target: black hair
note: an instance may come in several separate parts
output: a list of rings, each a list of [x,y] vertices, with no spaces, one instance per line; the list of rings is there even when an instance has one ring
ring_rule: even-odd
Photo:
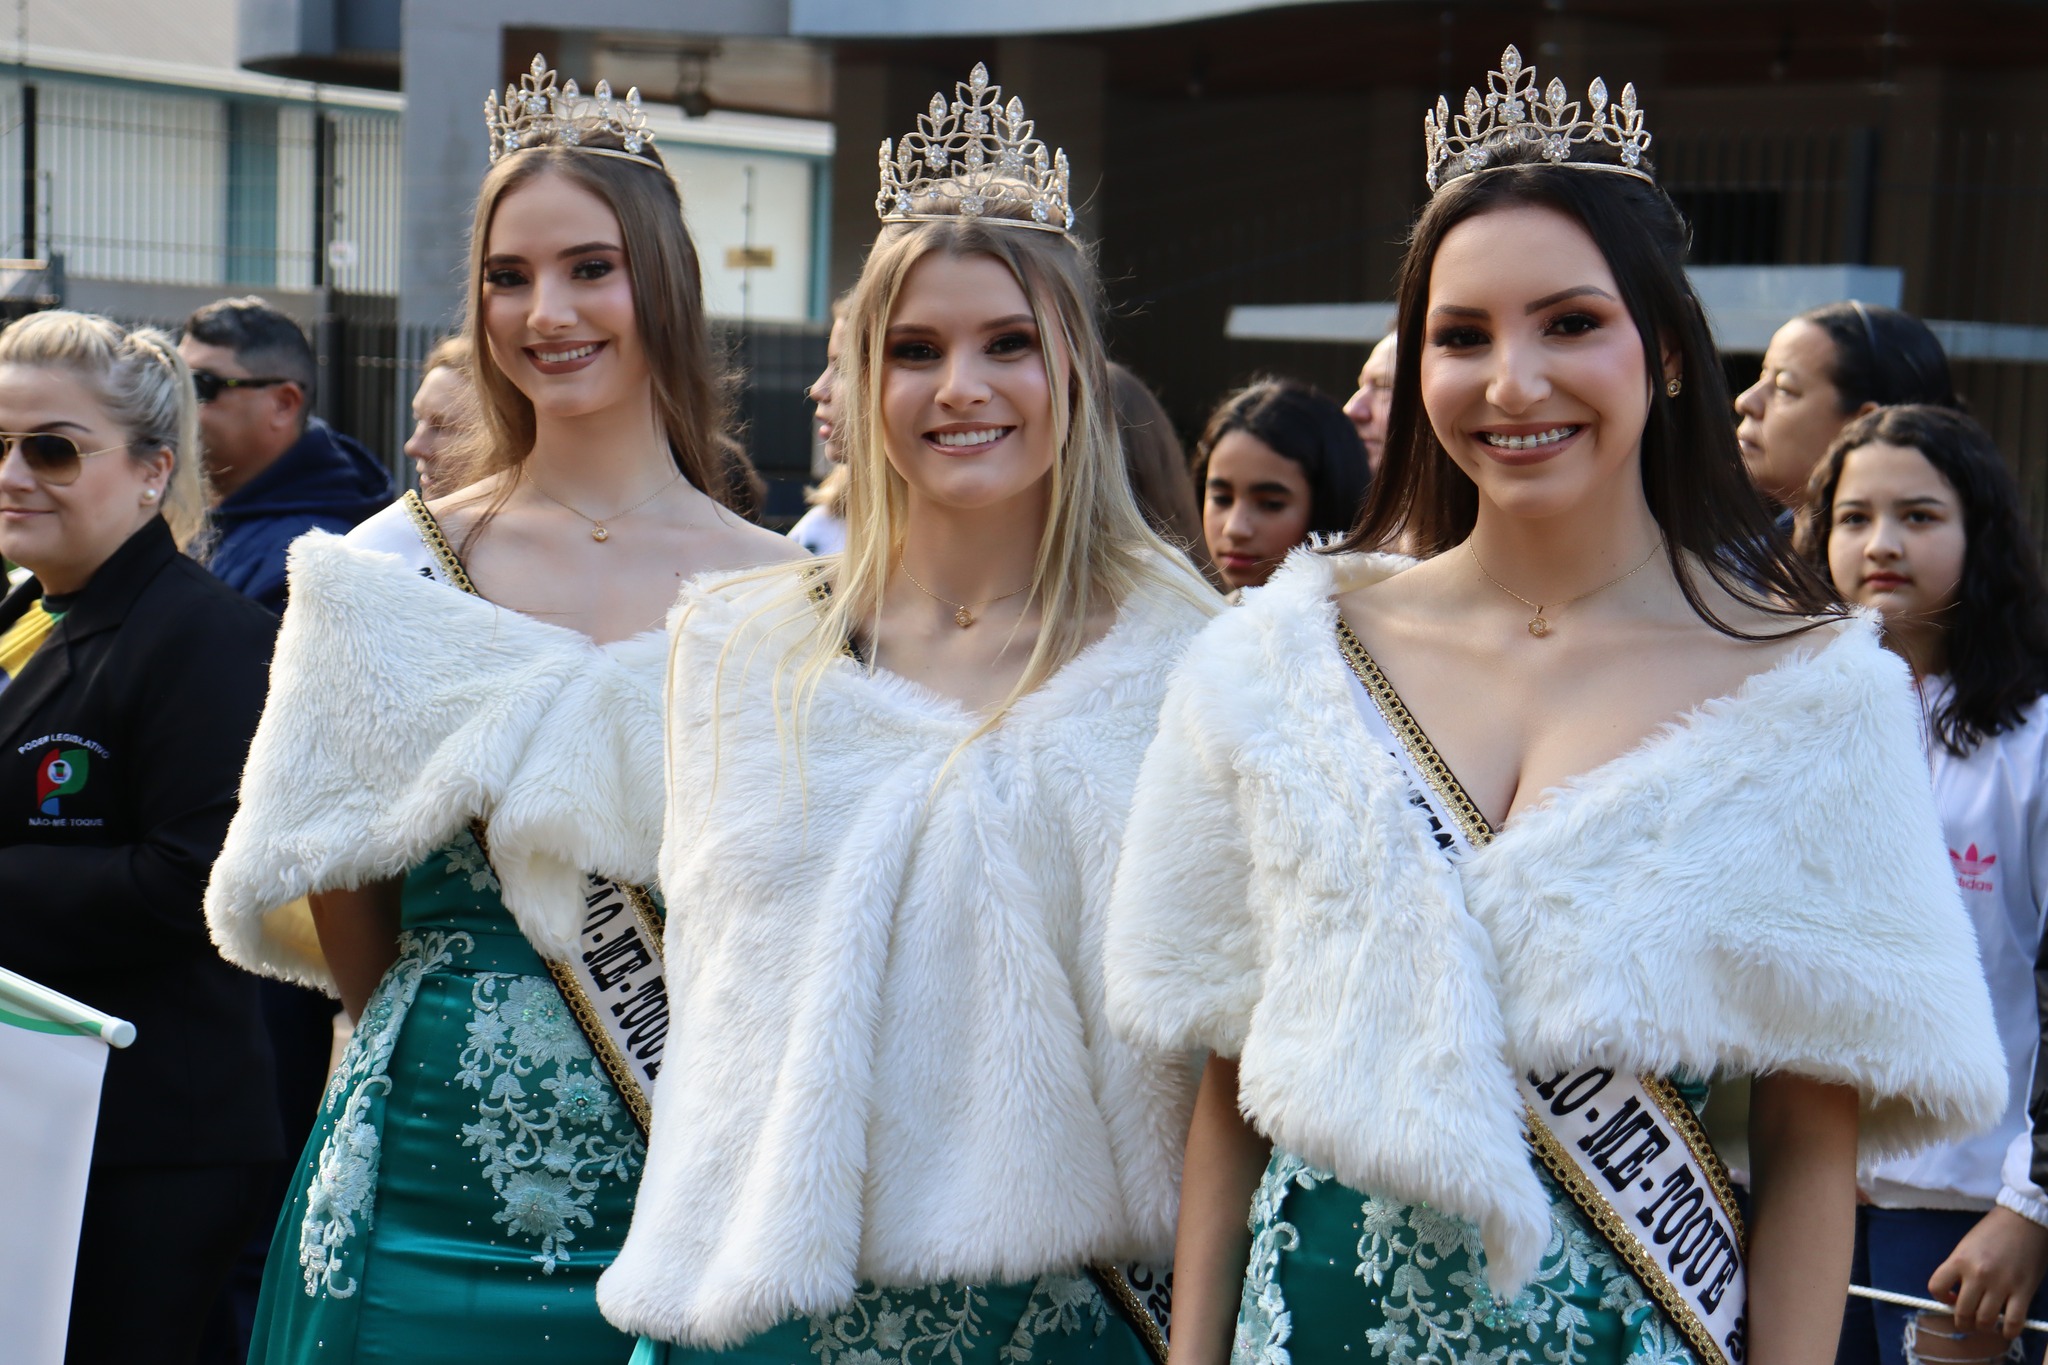
[[[1397,366],[1384,459],[1364,515],[1340,550],[1376,549],[1406,539],[1422,555],[1442,553],[1469,537],[1477,516],[1479,493],[1439,443],[1421,400],[1420,375],[1431,272],[1442,240],[1458,223],[1492,210],[1533,205],[1560,213],[1582,227],[1605,259],[1641,339],[1646,373],[1654,379],[1642,444],[1641,471],[1646,502],[1662,532],[1669,564],[1691,608],[1710,627],[1738,639],[1764,639],[1725,622],[1707,603],[1695,578],[1702,572],[1729,596],[1755,610],[1784,618],[1831,616],[1840,610],[1825,580],[1793,551],[1746,474],[1728,414],[1733,403],[1706,318],[1683,268],[1691,234],[1681,214],[1660,188],[1636,175],[1546,162],[1537,146],[1497,148],[1490,169],[1458,177],[1436,192],[1416,222],[1398,277]],[[1675,352],[1683,382],[1680,395],[1670,396],[1661,380],[1666,347]],[[1807,629],[1817,621],[1798,621],[1785,634]]]
[[[1365,448],[1356,428],[1337,402],[1309,385],[1293,380],[1265,377],[1229,395],[1213,412],[1197,444],[1194,466],[1196,485],[1205,484],[1208,463],[1215,446],[1229,433],[1241,430],[1302,467],[1310,490],[1310,532],[1341,536],[1355,524],[1372,480]]]
[[[1921,403],[1959,409],[1946,352],[1923,321],[1898,309],[1850,300],[1828,304],[1799,315],[1799,319],[1825,330],[1834,347],[1831,380],[1838,393],[1842,413],[1851,415],[1868,402],[1881,406]]]
[[[1850,452],[1877,443],[1914,449],[1951,485],[1961,505],[1965,548],[1962,577],[1943,621],[1952,688],[1929,722],[1948,751],[1965,757],[1978,743],[2023,723],[2027,706],[2048,691],[2048,595],[2035,542],[2022,517],[2019,486],[1988,432],[1968,414],[1935,405],[1907,405],[1875,409],[1846,425],[1815,470],[1799,531],[1800,548],[1824,574],[1836,492]]]
[[[216,300],[194,311],[184,325],[183,334],[202,344],[221,347],[233,352],[240,363],[258,377],[288,379],[298,386],[305,399],[302,411],[310,411],[315,391],[316,363],[312,349],[298,323],[257,295]]]

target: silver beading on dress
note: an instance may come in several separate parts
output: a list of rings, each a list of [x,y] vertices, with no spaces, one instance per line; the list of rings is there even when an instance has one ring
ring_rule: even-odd
[[[1589,117],[1581,117],[1581,103],[1568,100],[1564,82],[1554,77],[1538,96],[1536,68],[1524,65],[1517,47],[1506,47],[1499,70],[1488,73],[1486,94],[1468,88],[1462,114],[1453,117],[1448,101],[1442,97],[1424,119],[1426,179],[1432,193],[1459,177],[1493,167],[1500,152],[1517,145],[1535,145],[1549,163],[1627,174],[1654,184],[1643,162],[1650,142],[1633,84],[1625,85],[1619,101],[1611,104],[1604,81],[1595,77],[1588,90]],[[1580,159],[1576,149],[1595,146],[1614,149],[1619,161]]]
[[[1019,97],[1003,102],[1001,87],[991,82],[984,64],[977,63],[950,103],[937,92],[914,130],[893,144],[887,138],[880,144],[877,213],[883,223],[978,217],[1009,225],[1067,234],[1076,222],[1069,198],[1069,168],[1063,149],[1048,155],[1046,145],[1035,137]]]
[[[502,105],[495,93],[487,94],[483,108],[490,137],[490,161],[494,164],[507,155],[535,146],[568,146],[590,153],[661,167],[651,154],[642,153],[654,143],[636,86],[622,100],[614,97],[608,82],[600,79],[592,97],[583,97],[574,79],[558,87],[555,73],[538,53],[520,82],[506,87]],[[618,136],[625,150],[583,145],[585,138],[598,131]]]

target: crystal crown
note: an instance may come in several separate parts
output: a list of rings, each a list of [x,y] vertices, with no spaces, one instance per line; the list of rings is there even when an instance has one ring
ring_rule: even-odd
[[[555,73],[538,53],[520,82],[506,87],[502,105],[495,93],[486,95],[484,107],[492,163],[524,148],[543,145],[575,147],[587,152],[659,166],[652,156],[641,153],[653,144],[637,86],[622,99],[614,98],[608,82],[600,79],[592,96],[584,98],[573,79],[558,87]],[[583,145],[584,139],[594,132],[608,132],[619,138],[624,150]]]
[[[1076,221],[1069,199],[1069,166],[1063,149],[1051,154],[1036,136],[1019,97],[1003,102],[1001,87],[991,83],[985,65],[977,62],[965,83],[958,83],[951,103],[936,92],[916,128],[895,143],[885,139],[880,145],[877,211],[882,222],[908,222],[970,217],[1065,234]]]
[[[1595,77],[1588,90],[1589,116],[1582,118],[1580,102],[1568,101],[1564,82],[1553,77],[1539,95],[1535,67],[1524,65],[1518,49],[1506,47],[1499,71],[1488,72],[1486,94],[1468,88],[1462,114],[1453,117],[1448,101],[1441,96],[1424,121],[1427,182],[1433,193],[1456,178],[1491,167],[1500,152],[1521,143],[1536,146],[1545,160],[1557,164],[1624,173],[1654,184],[1643,160],[1652,138],[1645,129],[1634,86],[1625,84],[1619,102],[1610,103],[1605,82]],[[1613,149],[1619,161],[1581,159],[1576,149],[1596,146]]]

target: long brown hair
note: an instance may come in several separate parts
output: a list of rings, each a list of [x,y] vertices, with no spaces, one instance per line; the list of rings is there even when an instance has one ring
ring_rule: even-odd
[[[1495,209],[1530,205],[1558,212],[1581,226],[1604,256],[1641,338],[1647,375],[1662,375],[1666,346],[1678,354],[1683,390],[1675,397],[1656,383],[1642,440],[1641,470],[1646,501],[1662,532],[1670,567],[1690,607],[1708,626],[1739,639],[1760,639],[1725,622],[1709,605],[1696,579],[1701,572],[1735,601],[1773,616],[1815,617],[1839,612],[1831,588],[1793,550],[1745,473],[1730,416],[1732,402],[1704,312],[1683,270],[1690,230],[1664,191],[1633,176],[1548,164],[1535,147],[1519,146],[1498,150],[1493,168],[1458,178],[1436,193],[1417,221],[1398,276],[1397,362],[1384,463],[1358,524],[1339,550],[1373,549],[1400,543],[1404,535],[1419,554],[1435,555],[1462,543],[1472,532],[1478,509],[1478,489],[1443,450],[1421,401],[1420,375],[1431,272],[1442,241],[1458,223]]]
[[[475,435],[456,452],[470,480],[519,468],[530,453],[537,433],[532,403],[498,366],[483,330],[484,267],[493,217],[504,195],[546,174],[555,174],[601,198],[618,218],[630,280],[635,322],[649,367],[655,412],[678,471],[695,487],[729,507],[747,508],[750,470],[743,451],[728,437],[730,380],[723,360],[711,343],[704,310],[699,256],[684,221],[679,190],[650,143],[638,153],[645,160],[588,154],[583,148],[624,146],[616,134],[586,128],[577,146],[535,142],[498,161],[486,176],[478,194],[470,236],[465,315],[461,335],[469,346],[480,417]],[[508,480],[464,539],[471,543],[511,492]]]

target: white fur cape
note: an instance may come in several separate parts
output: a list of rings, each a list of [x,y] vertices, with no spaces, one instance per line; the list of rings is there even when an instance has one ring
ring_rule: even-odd
[[[622,1329],[698,1346],[728,1346],[796,1314],[843,1307],[863,1279],[902,1286],[946,1279],[1016,1281],[1080,1263],[1169,1254],[1196,1059],[1189,1049],[1135,1049],[1112,1036],[1102,1016],[1101,939],[1125,812],[1173,661],[1209,613],[1158,588],[1135,589],[1109,632],[967,746],[979,718],[907,680],[841,658],[827,669],[802,720],[771,681],[794,638],[814,628],[811,602],[761,607],[789,593],[787,578],[766,587],[689,586],[677,608],[670,702],[669,809],[660,865],[670,907],[665,952],[674,1011],[632,1231],[598,1288],[604,1314]]]
[[[334,991],[325,963],[271,924],[267,912],[311,891],[353,887],[403,872],[478,818],[488,821],[491,857],[507,907],[540,953],[560,957],[574,945],[581,923],[586,870],[637,883],[652,881],[660,821],[660,697],[666,641],[659,631],[600,648],[577,632],[535,620],[422,576],[401,558],[314,532],[295,542],[289,557],[291,602],[278,635],[268,699],[242,779],[240,803],[204,902],[212,935],[226,958],[251,970]]]
[[[1393,757],[1368,737],[1337,642],[1334,595],[1398,571],[1407,560],[1295,555],[1270,584],[1197,640],[1174,678],[1137,790],[1112,910],[1107,985],[1113,1023],[1143,1047],[1200,1046],[1238,1058],[1244,1112],[1277,1143],[1355,1186],[1458,1213],[1479,1225],[1495,1287],[1511,1295],[1530,1277],[1548,1238],[1548,1211],[1524,1137],[1515,1073],[1594,1063],[1646,1073],[1793,1072],[1859,1089],[1866,1154],[1893,1152],[1967,1132],[2000,1117],[2007,1083],[1973,939],[1945,854],[1907,673],[1861,618],[1564,787],[1451,869],[1437,851]]]

